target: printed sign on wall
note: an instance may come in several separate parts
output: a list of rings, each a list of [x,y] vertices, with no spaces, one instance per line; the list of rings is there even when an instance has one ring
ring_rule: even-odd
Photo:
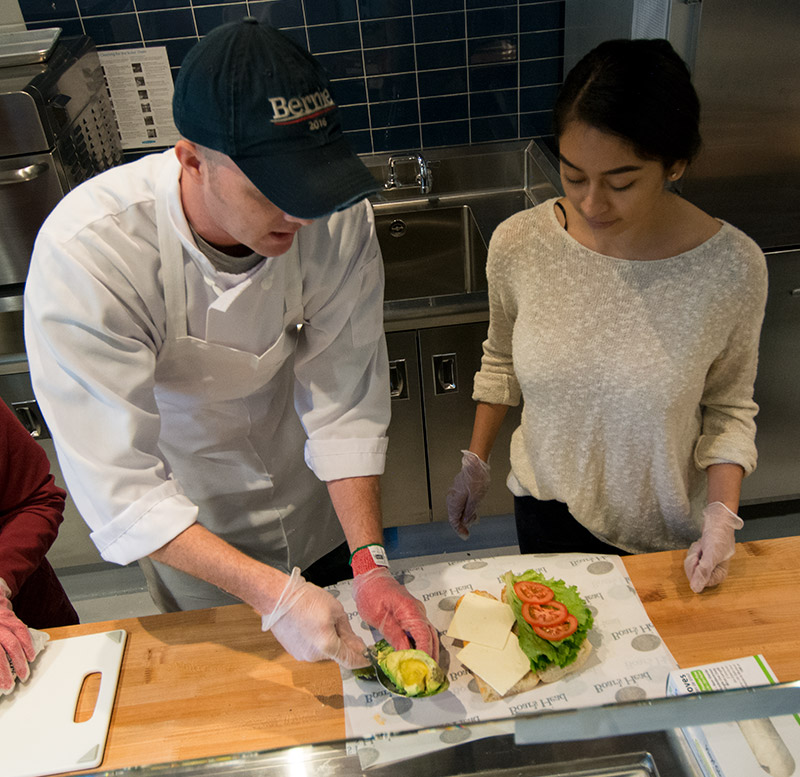
[[[172,118],[173,82],[165,47],[155,47],[98,52],[105,74],[107,88],[114,108],[121,137],[122,145],[124,150],[167,147],[172,145],[180,138]]]

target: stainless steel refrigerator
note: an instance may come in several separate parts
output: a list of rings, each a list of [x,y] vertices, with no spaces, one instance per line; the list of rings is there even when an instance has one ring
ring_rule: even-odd
[[[766,253],[769,273],[769,292],[761,342],[755,396],[760,408],[757,420],[758,470],[743,483],[743,504],[800,499],[800,43],[800,3],[771,0],[565,0],[565,72],[596,44],[611,38],[668,38],[690,66],[701,102],[704,149],[686,176],[681,194],[711,214],[733,224],[755,239]]]

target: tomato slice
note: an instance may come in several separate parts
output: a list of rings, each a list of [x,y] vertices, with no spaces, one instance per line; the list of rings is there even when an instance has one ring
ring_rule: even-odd
[[[550,601],[554,598],[554,593],[552,589],[541,583],[530,581],[519,581],[514,584],[514,590],[519,599],[524,603],[537,604],[543,604]]]
[[[565,605],[557,601],[553,600],[542,604],[534,604],[524,603],[522,607],[522,614],[524,619],[532,626],[554,626],[561,623],[566,620],[569,614]]]
[[[534,632],[541,638],[551,641],[560,641],[571,635],[577,630],[578,624],[577,619],[571,614],[562,622],[554,625],[544,626],[533,626]]]

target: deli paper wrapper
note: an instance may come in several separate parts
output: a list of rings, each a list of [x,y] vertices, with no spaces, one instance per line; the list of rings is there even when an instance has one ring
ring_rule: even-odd
[[[665,696],[666,675],[678,666],[649,619],[619,556],[572,554],[522,555],[517,554],[446,562],[408,568],[393,564],[393,575],[424,603],[429,619],[442,635],[440,662],[451,684],[447,692],[419,699],[392,696],[376,683],[356,678],[350,670],[342,669],[347,738],[367,740],[352,747],[363,751],[363,766],[379,765],[393,761],[386,738],[399,733],[435,727],[452,727],[448,730],[430,732],[428,750],[465,741],[482,728],[469,725],[548,711]],[[556,683],[541,683],[533,690],[491,703],[483,702],[474,679],[455,657],[461,645],[445,635],[459,597],[468,591],[485,590],[499,598],[503,585],[501,577],[507,570],[519,574],[529,569],[576,586],[594,615],[594,625],[588,636],[594,650],[581,670]],[[352,598],[352,581],[345,581],[327,589],[339,598],[357,635],[370,645],[382,637],[362,621]],[[407,756],[413,755],[410,738],[403,736]]]
[[[50,638],[49,634],[43,631],[29,628],[28,630],[31,637],[35,653],[33,661],[30,662],[31,666],[31,675],[34,670],[33,663],[45,647]],[[7,689],[0,689],[0,696],[6,695],[12,693],[17,686],[17,677],[12,664],[12,675],[15,681],[11,687]]]

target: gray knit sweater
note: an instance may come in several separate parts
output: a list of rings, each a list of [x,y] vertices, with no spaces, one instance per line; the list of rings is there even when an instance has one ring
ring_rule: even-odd
[[[733,462],[752,473],[756,463],[753,389],[760,331],[766,299],[767,273],[764,255],[750,238],[726,222],[712,238],[690,251],[664,260],[634,261],[603,256],[579,244],[557,223],[552,200],[514,215],[499,226],[491,239],[488,263],[490,323],[480,371],[475,376],[473,399],[489,403],[515,405],[524,397],[521,426],[512,434],[510,488],[515,494],[565,502],[573,516],[600,539],[631,552],[648,552],[688,546],[699,534],[706,492],[705,468],[714,463]]]

